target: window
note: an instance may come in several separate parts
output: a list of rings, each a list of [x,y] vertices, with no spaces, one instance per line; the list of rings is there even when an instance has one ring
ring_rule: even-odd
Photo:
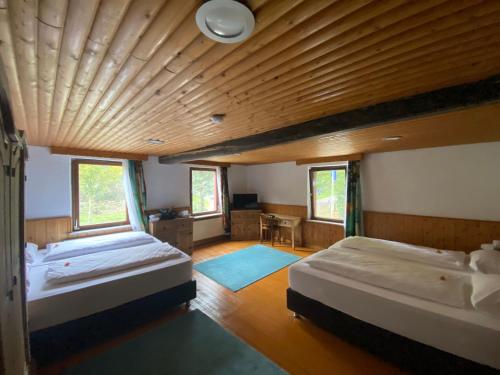
[[[343,223],[345,214],[346,198],[346,167],[341,166],[337,167],[324,167],[310,168],[309,172],[310,188],[310,195],[311,219],[329,221]]]
[[[217,181],[217,169],[213,168],[190,168],[191,203],[192,215],[201,215],[215,213],[219,212],[218,184]]]
[[[73,209],[73,224],[74,230],[86,229],[90,229],[128,224],[128,216],[122,178],[123,174],[122,163],[118,162],[95,160],[72,159],[72,187]]]

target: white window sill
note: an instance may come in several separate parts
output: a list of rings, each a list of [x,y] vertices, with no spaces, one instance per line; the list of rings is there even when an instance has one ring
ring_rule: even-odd
[[[318,220],[308,219],[307,222],[315,223],[324,224],[334,225],[344,227],[344,223],[340,223],[328,221]]]
[[[210,219],[215,218],[222,217],[222,213],[211,213],[213,214],[199,215],[193,216],[194,220],[194,221]]]

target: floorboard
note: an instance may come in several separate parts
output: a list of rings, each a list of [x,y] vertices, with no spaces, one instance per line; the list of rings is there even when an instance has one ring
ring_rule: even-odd
[[[291,374],[317,375],[318,374],[402,374],[402,371],[364,351],[341,340],[317,327],[308,321],[294,319],[291,312],[286,309],[286,290],[288,286],[287,267],[235,293],[227,289],[194,270],[194,275],[198,284],[198,295],[191,305],[191,309],[199,309],[272,360]],[[40,369],[35,373],[42,374],[58,374],[66,367],[115,346],[183,313],[184,309],[180,308],[168,312],[160,319],[120,337],[81,353],[76,354],[62,362]],[[195,263],[232,252],[256,244],[256,241],[230,241],[206,246],[195,250],[193,256]],[[310,250],[302,248],[294,252],[302,257],[310,254]],[[277,246],[279,250],[291,252],[291,247]]]

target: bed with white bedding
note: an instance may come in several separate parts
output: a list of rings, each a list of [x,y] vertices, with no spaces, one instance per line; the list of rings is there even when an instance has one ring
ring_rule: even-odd
[[[42,262],[48,262],[100,252],[131,247],[148,244],[161,241],[146,233],[141,231],[124,232],[69,240],[48,244],[43,257]]]
[[[74,240],[59,243],[58,251],[54,254],[54,246],[48,246],[49,250],[36,258],[30,268],[28,279],[30,284],[27,296],[29,323],[30,331],[36,331],[101,312],[142,298],[192,282],[192,259],[183,252],[144,233],[129,234],[119,236],[101,236],[90,239]],[[61,254],[66,254],[68,258],[61,258]],[[56,256],[46,260],[51,254]],[[192,298],[185,298],[184,303]]]
[[[385,255],[374,241],[369,249],[362,251],[356,248],[356,241],[352,241],[349,247],[343,247],[341,242],[296,263],[289,268],[288,306],[292,311],[316,321],[320,325],[337,333],[334,317],[346,324],[345,316],[349,321],[366,323],[405,338],[481,364],[500,369],[500,358],[498,349],[500,345],[500,315],[475,310],[470,304],[471,282],[471,271],[464,266],[463,254],[439,251],[440,258],[436,264],[430,266],[429,252],[425,251],[424,259],[413,260],[405,259],[405,250],[401,256],[396,253]],[[383,347],[391,347],[386,343],[378,341],[373,351],[377,354],[385,355]],[[402,356],[394,354],[395,350],[385,350],[396,356],[396,362],[404,366]],[[362,330],[353,323],[352,331]],[[355,343],[368,345],[358,338]],[[399,345],[408,348],[407,342]],[[367,341],[376,339],[372,336]]]

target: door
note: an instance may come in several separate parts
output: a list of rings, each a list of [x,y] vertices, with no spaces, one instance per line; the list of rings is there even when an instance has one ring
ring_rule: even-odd
[[[24,246],[24,198],[24,156],[25,146],[22,138],[14,129],[8,103],[4,91],[0,88],[0,184],[0,373],[11,374],[22,374],[27,373],[27,365],[29,356],[27,335],[24,264],[24,254],[21,250]]]

